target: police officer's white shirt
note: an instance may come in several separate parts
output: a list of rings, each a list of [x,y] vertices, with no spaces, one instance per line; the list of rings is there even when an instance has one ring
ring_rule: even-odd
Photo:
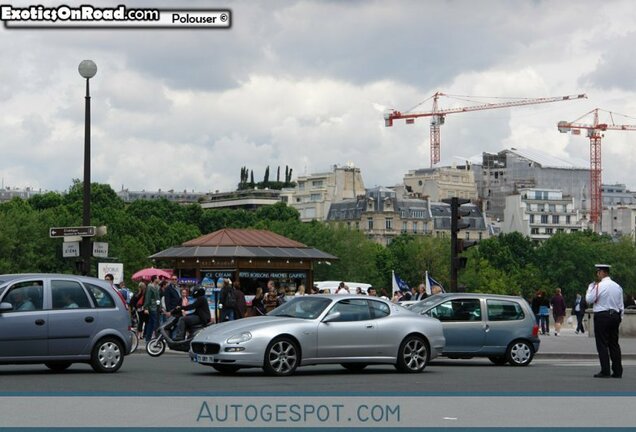
[[[594,283],[590,284],[588,287],[585,298],[587,303],[593,305],[593,311],[598,312],[611,310],[620,311],[622,316],[624,310],[623,297],[623,291],[621,287],[608,276],[605,276],[598,284]]]

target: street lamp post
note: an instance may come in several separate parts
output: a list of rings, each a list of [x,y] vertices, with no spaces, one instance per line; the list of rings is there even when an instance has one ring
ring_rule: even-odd
[[[86,79],[85,114],[85,129],[84,152],[84,168],[83,191],[83,226],[90,226],[90,203],[91,181],[90,162],[91,158],[90,153],[91,148],[90,141],[91,133],[90,122],[90,99],[89,82],[90,78],[94,77],[97,71],[97,65],[91,60],[84,60],[79,64],[78,71],[81,76]],[[81,246],[82,266],[82,274],[87,276],[90,272],[91,243],[89,237],[83,237]]]

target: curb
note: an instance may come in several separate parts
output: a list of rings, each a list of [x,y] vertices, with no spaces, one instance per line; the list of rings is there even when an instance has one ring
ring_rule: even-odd
[[[543,353],[539,351],[535,354],[535,358],[567,358],[590,359],[598,359],[598,355],[589,353],[554,353],[556,352]],[[636,359],[636,354],[627,354],[623,353],[620,357],[624,360],[627,359],[632,360]]]

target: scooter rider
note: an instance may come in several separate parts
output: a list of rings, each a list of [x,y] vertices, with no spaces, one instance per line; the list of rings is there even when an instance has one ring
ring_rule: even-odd
[[[211,320],[211,315],[208,303],[205,297],[205,289],[201,287],[194,290],[193,295],[195,300],[192,304],[185,306],[178,306],[176,310],[194,310],[193,314],[181,317],[177,323],[175,341],[182,340],[185,338],[186,330],[192,328],[193,326],[201,324],[206,326]]]

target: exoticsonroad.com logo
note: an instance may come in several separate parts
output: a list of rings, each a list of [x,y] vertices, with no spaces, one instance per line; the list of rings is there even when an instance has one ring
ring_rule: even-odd
[[[101,8],[88,5],[83,5],[75,7],[64,5],[53,7],[47,7],[40,5],[36,5],[25,7],[17,7],[2,4],[0,8],[0,17],[6,29],[43,28],[93,28],[97,29],[110,28],[146,28],[179,29],[187,28],[202,29],[222,29],[231,27],[231,11],[227,9],[155,9],[151,8],[135,9],[130,9],[123,5],[111,8]]]

